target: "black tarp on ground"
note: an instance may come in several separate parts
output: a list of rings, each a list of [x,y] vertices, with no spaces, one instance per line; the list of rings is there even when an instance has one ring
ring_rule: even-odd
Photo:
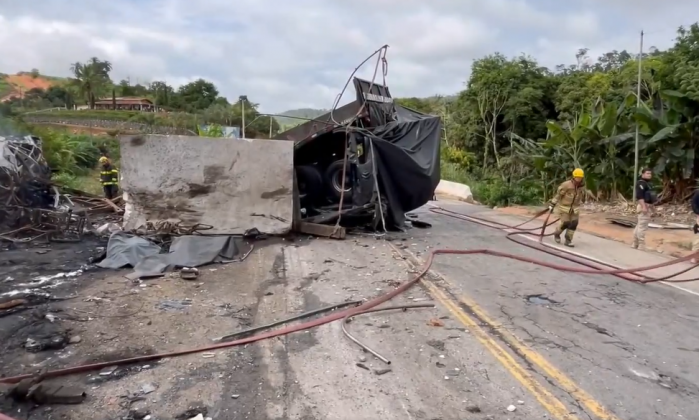
[[[374,135],[372,140],[380,185],[383,194],[388,202],[388,222],[395,227],[401,227],[405,220],[405,213],[424,205],[432,198],[440,180],[440,153],[441,121],[439,117],[426,115],[395,105],[395,114],[396,120],[372,130]]]
[[[105,259],[97,264],[99,267],[117,269],[130,266],[134,268],[134,272],[126,277],[133,278],[154,277],[173,269],[181,267],[196,267],[222,261],[232,261],[235,257],[245,254],[250,250],[250,246],[242,237],[225,235],[218,236],[194,235],[188,235],[175,237],[170,245],[168,253],[161,253],[161,247],[143,238],[123,232],[116,232],[110,236],[107,247]]]

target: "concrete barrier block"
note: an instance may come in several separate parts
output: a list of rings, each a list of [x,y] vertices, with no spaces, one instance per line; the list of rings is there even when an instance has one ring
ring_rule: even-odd
[[[445,195],[456,198],[462,201],[470,203],[475,203],[470,187],[467,185],[455,182],[444,180],[440,180],[440,181],[435,192],[438,195]]]
[[[291,230],[293,215],[293,142],[274,140],[258,140],[166,135],[142,135],[120,137],[121,155],[121,187],[126,192],[125,230],[136,230],[148,221],[179,219],[183,225],[206,224],[214,227],[207,234],[240,234],[255,227],[261,232],[272,234],[285,234]]]

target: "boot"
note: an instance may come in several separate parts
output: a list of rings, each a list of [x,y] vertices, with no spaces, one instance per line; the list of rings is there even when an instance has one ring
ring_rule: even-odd
[[[562,243],[561,242],[561,233],[559,232],[554,232],[553,237],[554,237],[554,241],[558,244]]]
[[[571,248],[575,247],[575,246],[572,242],[571,240],[566,239],[564,245],[568,247],[572,247]]]

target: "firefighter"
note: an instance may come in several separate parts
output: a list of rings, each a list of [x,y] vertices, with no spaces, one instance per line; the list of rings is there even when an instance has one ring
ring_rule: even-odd
[[[110,160],[105,156],[103,156],[98,160],[101,165],[100,179],[103,187],[104,193],[106,198],[111,200],[117,195],[118,187],[118,170],[112,166]]]
[[[560,218],[559,223],[554,233],[554,239],[557,243],[561,243],[561,235],[565,230],[565,245],[569,247],[575,247],[572,243],[573,237],[579,222],[579,207],[584,198],[584,188],[583,184],[584,176],[584,171],[577,167],[572,173],[572,179],[565,181],[558,188],[556,194],[549,204],[549,210],[554,213]]]

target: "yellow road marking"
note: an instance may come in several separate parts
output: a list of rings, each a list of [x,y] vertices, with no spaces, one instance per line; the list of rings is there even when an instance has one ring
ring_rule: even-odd
[[[434,297],[441,303],[460,321],[465,325],[484,347],[488,349],[491,353],[536,399],[556,420],[579,420],[579,417],[571,414],[566,406],[540,383],[523,367],[501,346],[471,318],[467,315],[430,281],[423,279],[423,283]]]
[[[589,411],[601,420],[621,420],[585,391],[579,387],[576,383],[537,352],[510,333],[499,323],[490,318],[473,300],[461,295],[458,299],[468,307],[478,319],[493,329],[499,331],[499,337],[518,354],[522,356],[530,363],[541,369],[545,374]],[[512,375],[522,383],[552,415],[558,416],[557,407],[548,400],[542,401],[536,391],[540,394],[542,398],[546,395],[541,392],[549,392],[540,383],[530,376],[536,385],[534,390],[520,378],[510,363],[505,364],[491,348],[494,344],[504,351],[493,338],[482,329],[474,319],[448,298],[435,284],[423,277],[421,281],[440,302],[444,304],[463,323],[473,329],[473,324],[485,337],[487,344],[479,339],[494,355]],[[429,271],[436,275],[453,289],[455,287],[445,277],[437,274],[433,269]],[[422,261],[408,250],[404,250],[413,260],[422,265]],[[508,352],[504,352],[518,368],[523,369]],[[569,417],[557,417],[563,419],[578,419],[571,415],[565,414]],[[389,243],[397,253],[402,254],[401,250]],[[562,404],[561,400],[556,400],[558,404]]]

